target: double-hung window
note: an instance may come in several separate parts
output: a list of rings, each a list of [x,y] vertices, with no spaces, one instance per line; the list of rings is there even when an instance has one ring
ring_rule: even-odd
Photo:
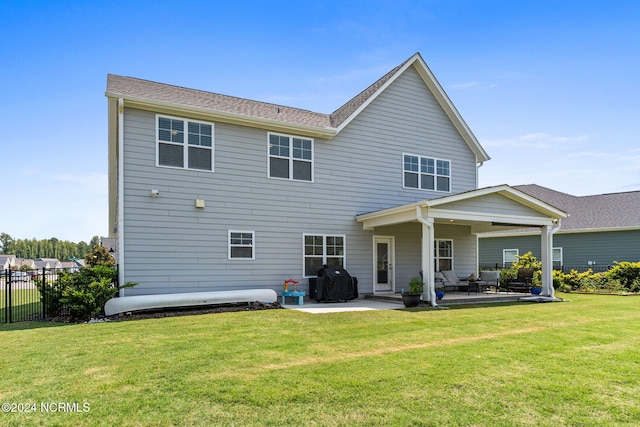
[[[269,173],[269,177],[293,180],[306,181],[313,182],[313,140],[311,139],[286,135],[268,133]]]
[[[230,230],[228,234],[229,239],[228,252],[228,260],[236,259],[255,260],[255,231],[234,231]]]
[[[453,270],[453,240],[436,239],[434,243],[435,262],[439,271]]]
[[[198,170],[213,171],[214,150],[213,145],[213,135],[214,125],[210,123],[165,116],[156,115],[157,143],[157,165],[160,166]]]
[[[413,188],[438,191],[443,192],[451,192],[451,165],[449,160],[445,160],[408,154],[403,154],[404,188]]]
[[[561,269],[563,265],[563,248],[561,247],[554,247],[552,250],[552,258],[553,268],[556,269]]]
[[[309,277],[316,276],[319,270],[325,265],[344,268],[345,264],[345,236],[341,235],[316,235],[306,234],[303,236],[304,256],[304,276]]]
[[[503,267],[506,268],[510,267],[512,264],[517,262],[518,261],[519,249],[503,249]]]

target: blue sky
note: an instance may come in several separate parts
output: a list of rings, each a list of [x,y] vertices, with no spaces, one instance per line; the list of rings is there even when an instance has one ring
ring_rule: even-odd
[[[0,5],[0,54],[4,60],[0,72],[0,123],[5,135],[0,146],[0,176],[5,190],[0,215],[0,230],[16,238],[58,238],[75,242],[107,233],[107,147],[106,74],[112,73],[329,113],[416,52],[420,53],[492,159],[480,168],[480,185],[535,183],[575,195],[640,190],[640,1],[473,1],[469,0],[427,1],[187,1],[3,1]]]

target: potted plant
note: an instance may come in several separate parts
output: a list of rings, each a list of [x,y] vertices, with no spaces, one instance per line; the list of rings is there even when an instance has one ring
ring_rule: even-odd
[[[530,290],[531,294],[536,295],[540,295],[542,291],[541,282],[541,270],[536,270],[532,278],[532,286],[531,284]]]
[[[437,301],[441,301],[445,294],[444,285],[442,281],[436,281],[435,284],[435,292]]]
[[[423,291],[424,283],[421,278],[416,276],[411,279],[409,283],[409,293],[402,293],[402,297],[403,303],[406,307],[415,307],[419,305],[421,297]]]

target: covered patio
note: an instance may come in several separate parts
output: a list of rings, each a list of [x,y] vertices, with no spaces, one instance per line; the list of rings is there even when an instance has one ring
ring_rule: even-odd
[[[560,229],[562,219],[568,217],[567,213],[559,209],[507,185],[499,185],[417,202],[363,214],[356,217],[366,231],[388,230],[394,226],[413,223],[420,223],[420,269],[425,283],[423,295],[423,300],[434,306],[438,305],[435,294],[435,283],[434,274],[442,265],[436,263],[436,235],[439,229],[458,236],[458,254],[452,254],[450,262],[451,268],[462,272],[466,275],[471,273],[478,274],[477,234],[483,232],[506,230],[528,227],[540,228],[542,255],[542,296],[551,300],[555,299],[552,281],[552,260],[553,234]],[[392,287],[387,294],[393,294],[399,290]],[[394,271],[393,274],[412,274],[404,271]],[[374,283],[374,294],[379,295],[376,289]]]

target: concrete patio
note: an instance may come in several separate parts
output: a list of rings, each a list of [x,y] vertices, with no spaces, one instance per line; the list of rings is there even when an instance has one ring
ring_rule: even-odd
[[[404,307],[400,293],[389,293],[387,294],[365,294],[364,298],[343,302],[319,303],[314,300],[310,300],[306,299],[303,305],[291,304],[287,304],[283,305],[284,308],[296,310],[314,314],[354,311],[383,310],[388,310],[403,309]],[[473,293],[449,291],[441,301],[437,305],[444,307],[460,304],[514,302],[518,301],[524,297],[530,297],[532,294],[518,293],[509,293],[503,292],[495,293],[491,292],[483,293]]]

